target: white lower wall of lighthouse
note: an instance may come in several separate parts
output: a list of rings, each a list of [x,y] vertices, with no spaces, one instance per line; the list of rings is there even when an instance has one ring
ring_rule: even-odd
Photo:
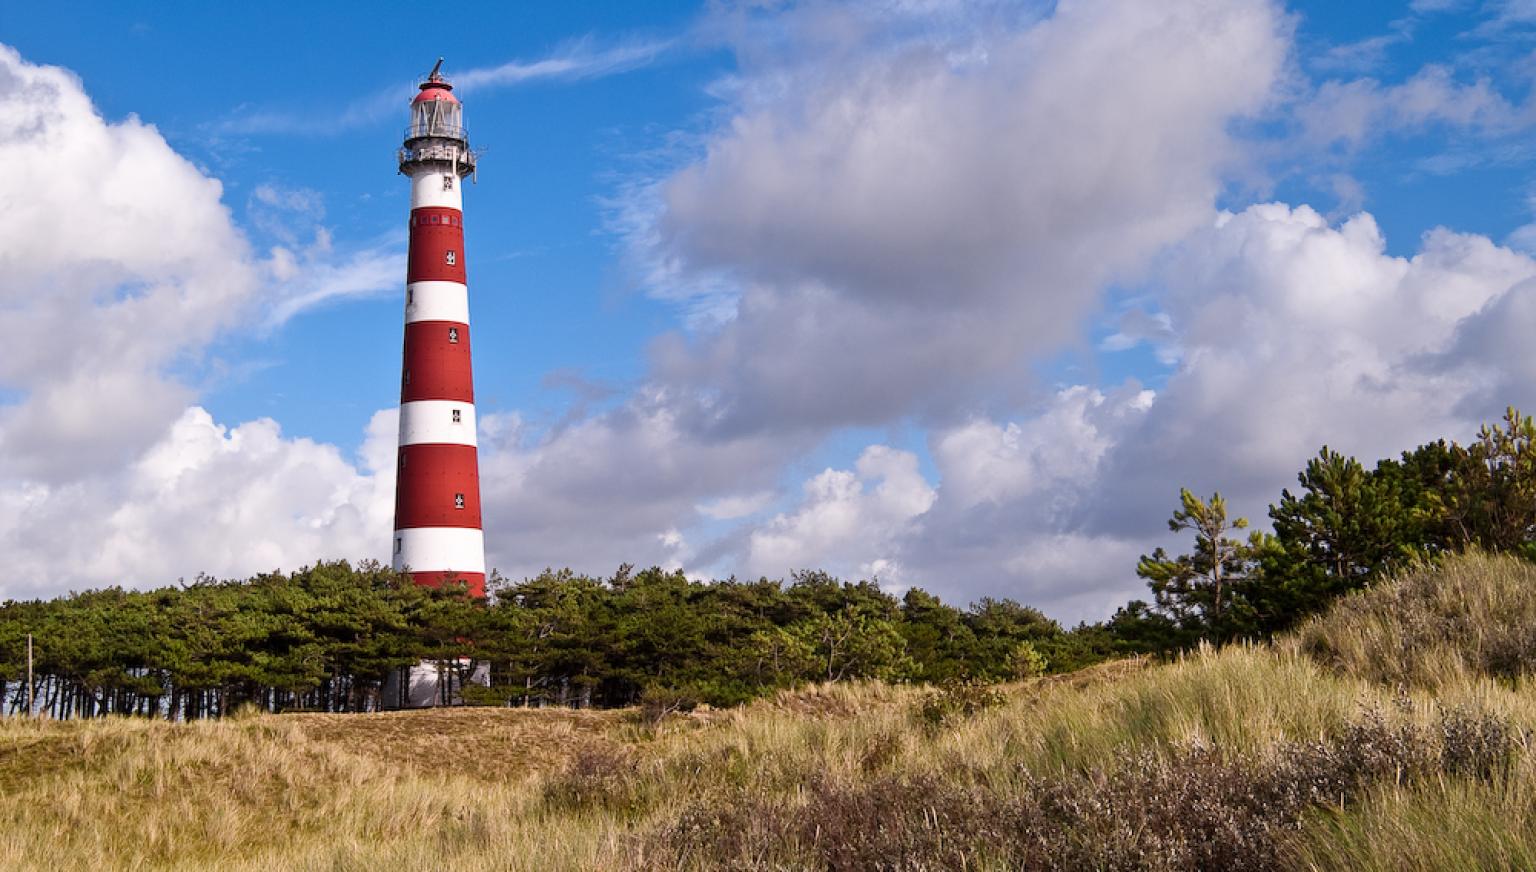
[[[441,662],[423,661],[415,666],[393,672],[386,679],[382,696],[382,707],[386,709],[417,708],[463,704],[461,681],[488,687],[490,683],[489,662],[477,662],[461,659]],[[469,672],[466,678],[454,677]]]
[[[408,568],[414,571],[448,571],[466,573],[485,573],[485,567],[483,531],[471,528],[424,527],[396,530],[394,534],[396,545],[392,566],[397,570]]]

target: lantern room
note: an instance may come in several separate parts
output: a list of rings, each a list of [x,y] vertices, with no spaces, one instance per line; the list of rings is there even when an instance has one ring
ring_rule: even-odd
[[[410,122],[405,131],[403,144],[397,155],[401,174],[413,175],[419,170],[441,171],[462,177],[473,174],[477,157],[469,146],[467,131],[463,125],[462,104],[452,93],[453,87],[440,73],[443,60],[439,58],[426,80],[420,84],[418,95],[412,100]]]
[[[410,127],[406,131],[405,139],[440,138],[467,141],[467,133],[463,128],[462,107],[459,101],[452,93],[452,85],[445,80],[440,72],[442,61],[441,57],[427,79],[420,86],[420,92],[412,102]]]

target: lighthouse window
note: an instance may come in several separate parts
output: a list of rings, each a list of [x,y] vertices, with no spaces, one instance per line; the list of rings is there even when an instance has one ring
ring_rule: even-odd
[[[465,496],[461,493],[456,493],[454,497],[454,503],[455,509],[459,509],[461,510],[465,508]]]
[[[395,554],[400,554],[402,550],[403,545],[403,541],[402,537],[397,537],[395,540],[395,546],[394,550]]]
[[[458,424],[462,422],[461,410],[457,409],[452,409],[452,423]]]
[[[451,175],[444,175],[442,178],[444,191],[448,191],[453,190],[454,177]]]
[[[413,289],[407,289],[407,302],[406,300],[408,306],[413,305],[414,301],[414,293]]]
[[[448,330],[448,339],[450,343],[458,344],[459,338],[459,333],[457,327],[450,327]]]
[[[447,250],[445,256],[445,260],[446,264],[451,266],[456,264],[456,252],[453,250]]]
[[[406,386],[410,384],[410,372],[407,368],[403,373],[403,382]]]
[[[436,225],[441,223],[441,216],[433,214],[430,218],[432,224]]]

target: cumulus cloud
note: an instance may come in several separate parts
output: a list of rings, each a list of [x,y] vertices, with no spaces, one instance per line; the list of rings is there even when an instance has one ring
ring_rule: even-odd
[[[284,437],[275,421],[262,419],[230,428],[217,424],[206,410],[196,406],[186,409],[142,455],[119,471],[59,484],[30,483],[0,488],[0,545],[8,555],[8,572],[0,587],[0,596],[55,595],[67,587],[163,585],[199,572],[225,577],[243,577],[257,571],[294,568],[325,558],[356,558],[385,552],[393,507],[395,411],[375,414],[358,459],[345,458],[334,446]]]
[[[1124,497],[1119,484],[1104,474],[1110,457],[1156,402],[1152,392],[1132,384],[1108,391],[1081,385],[1063,389],[1031,414],[1009,422],[978,418],[931,434],[930,448],[941,479],[933,508],[914,522],[913,532],[898,555],[912,581],[963,603],[985,595],[1007,595],[1045,608],[1062,618],[1101,617],[1137,586],[1129,571],[1148,538],[1146,526],[1126,534],[1091,529],[1082,522],[1086,514]]]
[[[1266,0],[1084,0],[1019,10],[1018,4],[903,4],[895,11],[821,2],[719,14],[706,25],[736,50],[740,73],[713,86],[723,105],[693,162],[627,188],[614,216],[652,293],[681,307],[688,329],[658,339],[640,387],[542,428],[507,410],[482,414],[482,474],[490,563],[515,577],[557,565],[604,573],[623,561],[775,576],[805,566],[931,588],[956,601],[1007,594],[1068,618],[1100,617],[1139,589],[1134,558],[1159,543],[1178,487],[1224,491],[1254,519],[1323,442],[1370,460],[1434,437],[1471,433],[1478,420],[1531,395],[1522,341],[1536,325],[1536,262],[1479,236],[1434,230],[1410,258],[1391,255],[1371,215],[1333,221],[1304,206],[1266,204],[1220,213],[1213,204],[1246,155],[1232,123],[1266,111],[1287,74],[1290,20]],[[0,194],[24,208],[0,214],[0,386],[21,399],[0,408],[0,538],[28,591],[55,592],[66,584],[155,583],[200,570],[234,575],[331,556],[372,556],[387,548],[393,480],[393,412],[376,415],[360,456],[283,434],[274,421],[221,425],[164,371],[236,322],[277,325],[312,306],[396,284],[401,271],[393,241],[337,255],[311,191],[257,187],[247,211],[314,219],[258,257],[220,204],[220,191],[139,121],[104,122],[68,74],[27,64],[0,53],[0,156],[23,165],[63,153],[95,175]],[[1366,146],[1374,129],[1448,125],[1503,130],[1515,111],[1491,86],[1431,68],[1400,87],[1367,81],[1323,87],[1307,122],[1322,142]],[[1089,321],[1115,325],[1096,352],[1107,357],[1150,343],[1162,368],[1142,383],[1034,385],[1029,368],[1082,336]],[[881,444],[785,487],[786,468],[850,424],[909,426],[926,427],[927,457]],[[1139,295],[1104,313],[1105,288],[1120,281]],[[141,185],[175,191],[175,214],[136,192]]]
[[[669,395],[640,393],[616,409],[541,433],[514,414],[490,414],[480,418],[482,488],[490,563],[515,578],[549,567],[571,566],[584,571],[605,572],[623,563],[670,563],[686,559],[689,566],[709,564],[709,554],[700,555],[678,531],[720,512],[741,511],[745,503],[711,502],[740,492],[757,493],[771,489],[783,461],[808,447],[806,441],[748,437],[730,440],[703,440],[680,425],[680,413]]]
[[[936,494],[919,471],[917,458],[913,453],[873,445],[862,452],[852,470],[826,469],[804,484],[804,501],[793,513],[777,515],[750,535],[746,564],[754,574],[778,576],[789,570],[854,564],[865,577],[879,575],[885,581],[900,581],[900,563],[894,559],[896,547],[912,520],[930,509]]]
[[[1107,395],[1085,386],[1065,389],[1041,412],[1012,421],[975,420],[932,436],[933,453],[942,477],[933,509],[915,521],[920,532],[899,555],[905,564],[961,599],[1005,589],[1065,617],[1099,617],[1141,587],[1132,574],[1136,556],[1167,540],[1161,525],[1182,486],[1204,493],[1221,489],[1238,512],[1262,523],[1266,507],[1324,443],[1369,462],[1438,437],[1466,438],[1510,401],[1529,403],[1531,372],[1518,348],[1536,323],[1536,261],[1477,236],[1435,229],[1411,258],[1390,256],[1374,219],[1363,213],[1335,226],[1310,208],[1268,203],[1221,216],[1169,252],[1160,269],[1163,289],[1158,298],[1184,353],[1157,394],[1128,387]]]
[[[75,78],[62,69],[26,64],[13,49],[0,45],[0,160],[8,167],[69,167],[68,172],[9,172],[0,182],[0,347],[0,385],[27,392],[23,401],[0,409],[0,476],[28,475],[48,480],[123,463],[147,447],[190,398],[187,392],[158,375],[162,367],[231,324],[258,286],[260,273],[220,199],[222,187],[169,148],[155,129],[133,117],[110,124],[97,114]]]
[[[809,480],[802,505],[752,535],[816,544],[821,531],[844,548],[800,546],[840,572],[858,573],[878,559],[902,566],[902,578],[963,602],[984,595],[1012,595],[1066,619],[1099,618],[1144,588],[1133,572],[1137,556],[1170,541],[1163,524],[1181,487],[1227,495],[1235,510],[1262,524],[1266,508],[1323,443],[1369,462],[1440,437],[1468,438],[1507,403],[1534,404],[1536,375],[1522,350],[1536,323],[1536,261],[1477,235],[1432,230],[1412,257],[1391,256],[1374,218],[1364,213],[1334,225],[1309,207],[1267,203],[1220,216],[1169,251],[1160,261],[1157,304],[1183,353],[1156,394],[1132,383],[1110,390],[1084,385],[1068,387],[1026,414],[1004,419],[978,417],[930,432],[929,446],[938,474],[929,504],[898,519],[860,511],[863,491],[853,473],[828,471]]]
[[[665,272],[659,293],[671,300],[687,294],[691,278],[715,296],[721,275],[732,277],[740,294],[730,323],[702,335],[665,337],[653,349],[656,377],[718,398],[706,423],[727,433],[745,429],[880,423],[905,414],[952,408],[1075,336],[1108,281],[1139,268],[1157,251],[1207,220],[1224,174],[1240,158],[1228,126],[1268,104],[1287,49],[1287,21],[1271,3],[1261,1],[1156,3],[1092,0],[1059,6],[1052,16],[1020,25],[965,28],[965,13],[946,7],[950,28],[937,37],[913,40],[900,25],[876,25],[841,6],[809,5],[818,22],[814,64],[767,51],[750,30],[738,52],[746,70],[730,90],[730,121],[708,138],[703,157],[659,185],[664,204],[651,231],[632,237]]]
[[[1453,342],[1460,323],[1533,273],[1534,261],[1480,237],[1440,229],[1427,234],[1413,258],[1390,256],[1373,217],[1363,213],[1334,227],[1310,208],[1268,204],[1225,215],[1178,248],[1167,263],[1165,306],[1180,334],[1184,357],[1145,419],[1114,460],[1116,478],[1129,484],[1136,499],[1120,501],[1103,515],[1113,529],[1125,530],[1171,499],[1180,483],[1205,492],[1218,487],[1239,497],[1243,510],[1254,514],[1322,443],[1372,460],[1431,438],[1466,433],[1476,417],[1494,409],[1468,407],[1460,400],[1474,393],[1478,381],[1465,373],[1426,363]]]

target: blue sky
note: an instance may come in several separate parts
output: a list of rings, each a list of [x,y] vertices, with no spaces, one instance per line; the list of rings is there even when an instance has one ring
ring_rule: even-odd
[[[1014,596],[1066,619],[1101,617],[1137,590],[1135,556],[1165,542],[1162,522],[1181,486],[1223,491],[1255,518],[1324,441],[1373,459],[1437,436],[1461,437],[1530,390],[1517,345],[1533,263],[1532,110],[1536,9],[1518,0],[1422,0],[1401,4],[1195,0],[1051,3],[1047,2],[484,4],[438,25],[410,5],[316,5],[301,14],[200,4],[53,4],[0,18],[0,109],[13,117],[10,163],[78,177],[35,194],[13,179],[13,231],[0,246],[13,361],[0,374],[0,534],[21,575],[0,582],[0,597],[107,584],[154,585],[204,571],[233,576],[330,557],[381,557],[388,544],[392,417],[397,391],[407,187],[392,162],[414,84],[442,54],[483,161],[464,202],[491,563],[516,578],[552,564],[605,573],[622,561],[678,566],[700,576],[783,574],[810,565],[951,597]],[[88,323],[62,352],[37,346],[23,324]]]

